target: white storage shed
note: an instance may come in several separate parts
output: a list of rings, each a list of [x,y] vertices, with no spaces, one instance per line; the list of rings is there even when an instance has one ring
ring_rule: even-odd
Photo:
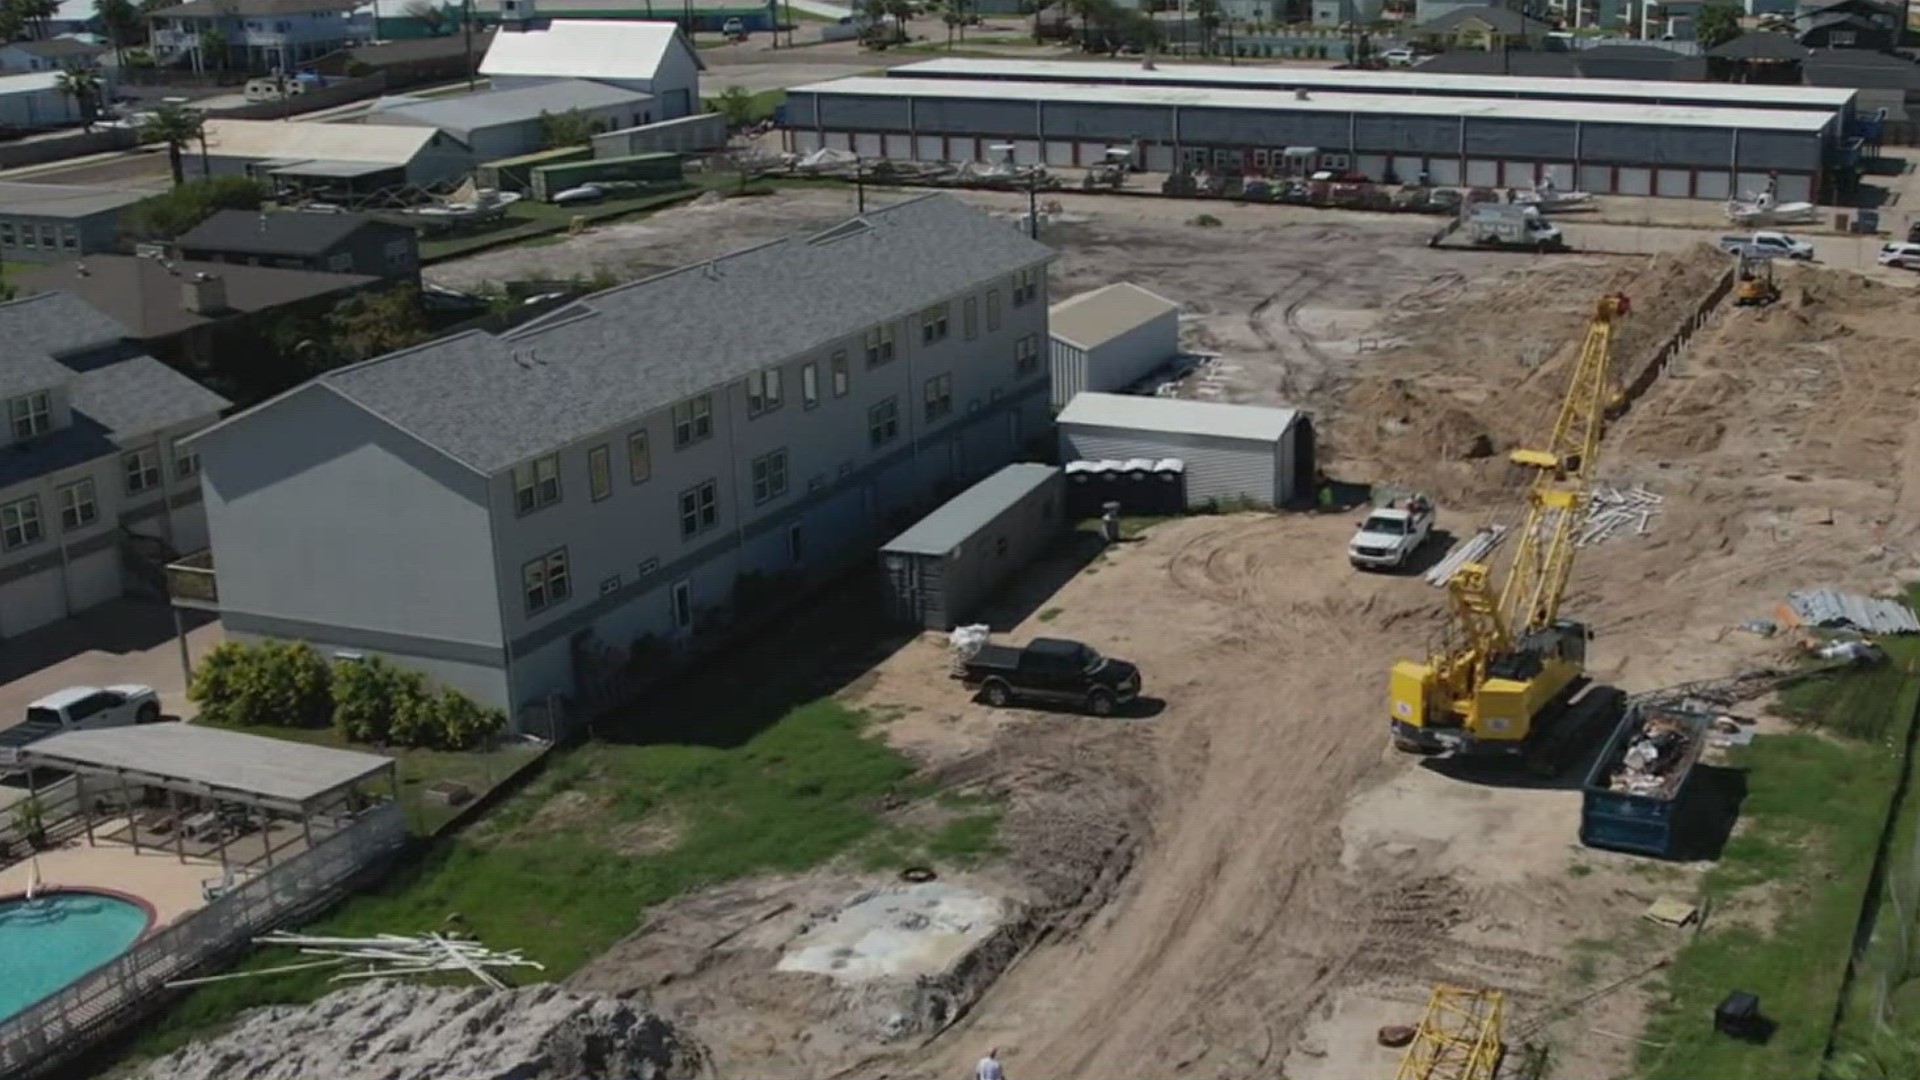
[[[1179,355],[1178,304],[1139,286],[1122,282],[1081,294],[1054,305],[1049,312],[1050,344],[1051,405],[1058,410],[1080,392],[1110,392],[1126,388]]]
[[[1187,504],[1190,508],[1239,499],[1274,507],[1311,498],[1315,472],[1315,448],[1311,420],[1302,412],[1291,409],[1088,392],[1076,395],[1057,419],[1062,460],[1176,459],[1184,463]]]

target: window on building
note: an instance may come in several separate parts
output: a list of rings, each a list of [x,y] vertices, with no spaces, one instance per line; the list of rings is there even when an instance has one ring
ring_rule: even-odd
[[[630,481],[635,484],[641,483],[649,479],[651,474],[650,454],[647,431],[639,430],[630,434],[627,441],[629,460]]]
[[[1834,47],[1853,47],[1856,42],[1856,32],[1849,30],[1830,30],[1828,45]]]
[[[899,426],[897,398],[891,397],[869,408],[869,422],[870,444],[875,447],[883,446],[894,440],[899,435]]]
[[[197,451],[186,445],[184,436],[173,439],[172,452],[176,479],[188,479],[198,474],[200,470],[200,461]]]
[[[588,465],[591,501],[598,501],[608,498],[612,492],[610,458],[610,446],[602,445],[591,449],[588,454]]]
[[[16,243],[15,223],[8,221],[0,221],[0,247],[13,247]]]
[[[413,264],[413,247],[405,238],[386,242],[383,248],[384,255],[389,264],[396,268],[410,268]]]
[[[351,253],[339,253],[328,257],[326,266],[329,271],[343,273],[352,271],[353,265],[353,258]]]
[[[966,340],[974,340],[978,335],[978,302],[976,297],[968,296],[963,303],[963,332]]]
[[[717,525],[717,489],[714,481],[708,480],[681,493],[680,498],[681,529],[683,538],[691,538]]]
[[[42,248],[48,251],[55,251],[58,247],[58,230],[56,226],[51,224],[42,224],[39,229]]]
[[[512,474],[517,514],[525,514],[558,502],[561,498],[558,454],[550,454],[516,466]]]
[[[600,595],[605,596],[618,591],[622,582],[621,576],[616,574],[605,579],[600,584],[599,589]]]
[[[38,498],[32,496],[0,505],[0,548],[11,551],[37,543],[44,537]]]
[[[1026,335],[1016,341],[1016,373],[1021,375],[1030,374],[1037,370],[1039,365],[1038,335]]]
[[[849,392],[850,384],[848,358],[844,349],[833,352],[830,361],[830,368],[833,396],[837,398],[845,396]]]
[[[63,530],[71,531],[89,526],[97,520],[97,503],[93,480],[84,479],[58,488],[56,494]]]
[[[755,372],[746,379],[748,416],[755,417],[780,408],[782,397],[781,374],[778,368]]]
[[[819,401],[817,362],[808,362],[801,367],[801,384],[803,404],[803,408],[810,409],[818,405]]]
[[[930,423],[940,419],[950,414],[953,406],[951,374],[942,374],[926,381],[924,389],[924,412],[925,420]]]
[[[70,253],[79,251],[79,238],[77,228],[70,225],[63,225],[60,234],[61,246],[63,250]]]
[[[158,447],[150,446],[123,454],[123,466],[126,494],[134,495],[159,487],[163,482]]]
[[[989,332],[997,331],[1001,324],[1001,303],[999,289],[988,289],[986,303],[987,317],[987,328]]]
[[[921,314],[922,344],[932,344],[946,339],[949,335],[949,318],[950,304],[942,303],[926,308]]]
[[[565,601],[570,595],[570,578],[566,548],[559,548],[525,564],[523,569],[527,614],[538,613]]]
[[[865,353],[867,366],[871,368],[893,361],[895,354],[895,340],[893,324],[884,324],[868,330],[865,336]]]
[[[680,449],[704,440],[712,435],[712,402],[710,394],[704,394],[673,407],[672,414],[674,429],[675,448]]]
[[[42,391],[11,399],[8,403],[8,421],[15,440],[24,440],[45,433],[51,426],[50,393]]]
[[[21,223],[20,228],[20,247],[30,250],[37,250],[37,234],[35,226],[29,223]]]
[[[787,453],[784,448],[754,458],[751,464],[753,498],[756,505],[762,504],[785,494],[788,488],[787,469]]]
[[[1029,268],[1017,272],[1014,276],[1012,290],[1012,302],[1015,307],[1022,306],[1037,299],[1039,291],[1039,276],[1040,272],[1038,268]]]

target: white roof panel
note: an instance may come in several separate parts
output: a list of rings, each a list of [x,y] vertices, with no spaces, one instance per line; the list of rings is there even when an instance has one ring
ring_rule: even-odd
[[[655,78],[678,34],[676,24],[670,22],[576,19],[558,19],[543,27],[516,31],[504,29],[496,33],[478,69],[481,75],[565,78],[596,80],[650,80]],[[694,62],[704,68],[704,64],[695,53]]]
[[[1206,402],[1157,397],[1084,392],[1075,395],[1056,420],[1060,426],[1078,425],[1127,429],[1177,435],[1197,435],[1277,443],[1300,416],[1298,409]]]
[[[379,773],[392,765],[392,759],[369,753],[313,745],[180,722],[164,723],[62,732],[23,746],[21,755],[33,763],[54,766],[64,764],[129,771],[291,802],[304,802]]]
[[[1074,296],[1053,306],[1049,313],[1049,334],[1081,349],[1094,349],[1128,331],[1179,310],[1178,304],[1141,287],[1124,281]]]
[[[1303,99],[1290,92],[1239,90],[1204,87],[1136,86],[858,76],[789,88],[789,94],[853,95],[875,97],[1188,107],[1270,111],[1502,119],[1749,130],[1817,134],[1835,120],[1837,114],[1822,112],[1495,98],[1444,97],[1316,92]]]
[[[206,119],[204,127],[207,150],[211,156],[295,161],[326,160],[403,165],[411,163],[439,134],[436,128],[420,126],[235,119]]]
[[[1574,78],[1424,74],[1417,69],[1376,71],[1159,63],[1149,71],[1138,63],[948,58],[915,63],[889,69],[893,77],[985,78],[1039,80],[1069,79],[1093,83],[1111,83],[1134,79],[1173,84],[1241,86],[1247,89],[1308,87],[1340,92],[1377,92],[1391,86],[1392,92],[1449,94],[1530,99],[1564,97],[1595,101],[1658,99],[1662,102],[1761,108],[1826,109],[1837,111],[1854,98],[1853,89],[1798,86]]]

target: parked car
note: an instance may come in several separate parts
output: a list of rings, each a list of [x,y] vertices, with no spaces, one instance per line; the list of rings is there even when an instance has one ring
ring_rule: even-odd
[[[1912,242],[1889,242],[1882,245],[1876,259],[1881,265],[1904,269],[1920,269],[1920,243]]]
[[[742,20],[737,17],[730,17],[723,22],[722,35],[730,40],[746,40],[748,36]]]
[[[1354,567],[1364,569],[1399,569],[1429,538],[1437,516],[1431,501],[1417,495],[1404,500],[1392,502],[1374,509],[1364,520],[1349,543],[1349,561]]]
[[[1723,235],[1718,245],[1725,251],[1750,257],[1765,258],[1782,257],[1797,260],[1813,260],[1816,252],[1813,244],[1782,232],[1761,231],[1748,234]]]
[[[1400,68],[1411,67],[1418,59],[1418,53],[1410,47],[1401,47],[1383,51],[1379,57],[1389,67]]]
[[[17,765],[20,749],[40,739],[67,731],[114,727],[160,721],[162,714],[156,692],[149,686],[129,684],[109,687],[73,687],[43,697],[30,704],[23,722],[0,732],[0,769]]]
[[[1113,714],[1120,706],[1137,698],[1142,684],[1138,668],[1131,663],[1108,658],[1083,643],[1061,639],[1037,638],[1024,647],[985,644],[963,666],[956,676],[990,705],[1001,708],[1022,700],[1068,705],[1102,717]]]

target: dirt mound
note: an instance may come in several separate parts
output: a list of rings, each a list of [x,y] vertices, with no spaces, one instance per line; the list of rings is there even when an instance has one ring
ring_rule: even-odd
[[[705,1072],[704,1053],[661,1019],[613,998],[574,994],[548,984],[502,992],[421,986],[394,981],[364,984],[301,1006],[277,1006],[250,1011],[225,1036],[186,1047],[147,1066],[143,1080],[307,1080],[318,1077],[394,1080],[571,1080],[591,1076],[657,1080],[697,1076]]]

